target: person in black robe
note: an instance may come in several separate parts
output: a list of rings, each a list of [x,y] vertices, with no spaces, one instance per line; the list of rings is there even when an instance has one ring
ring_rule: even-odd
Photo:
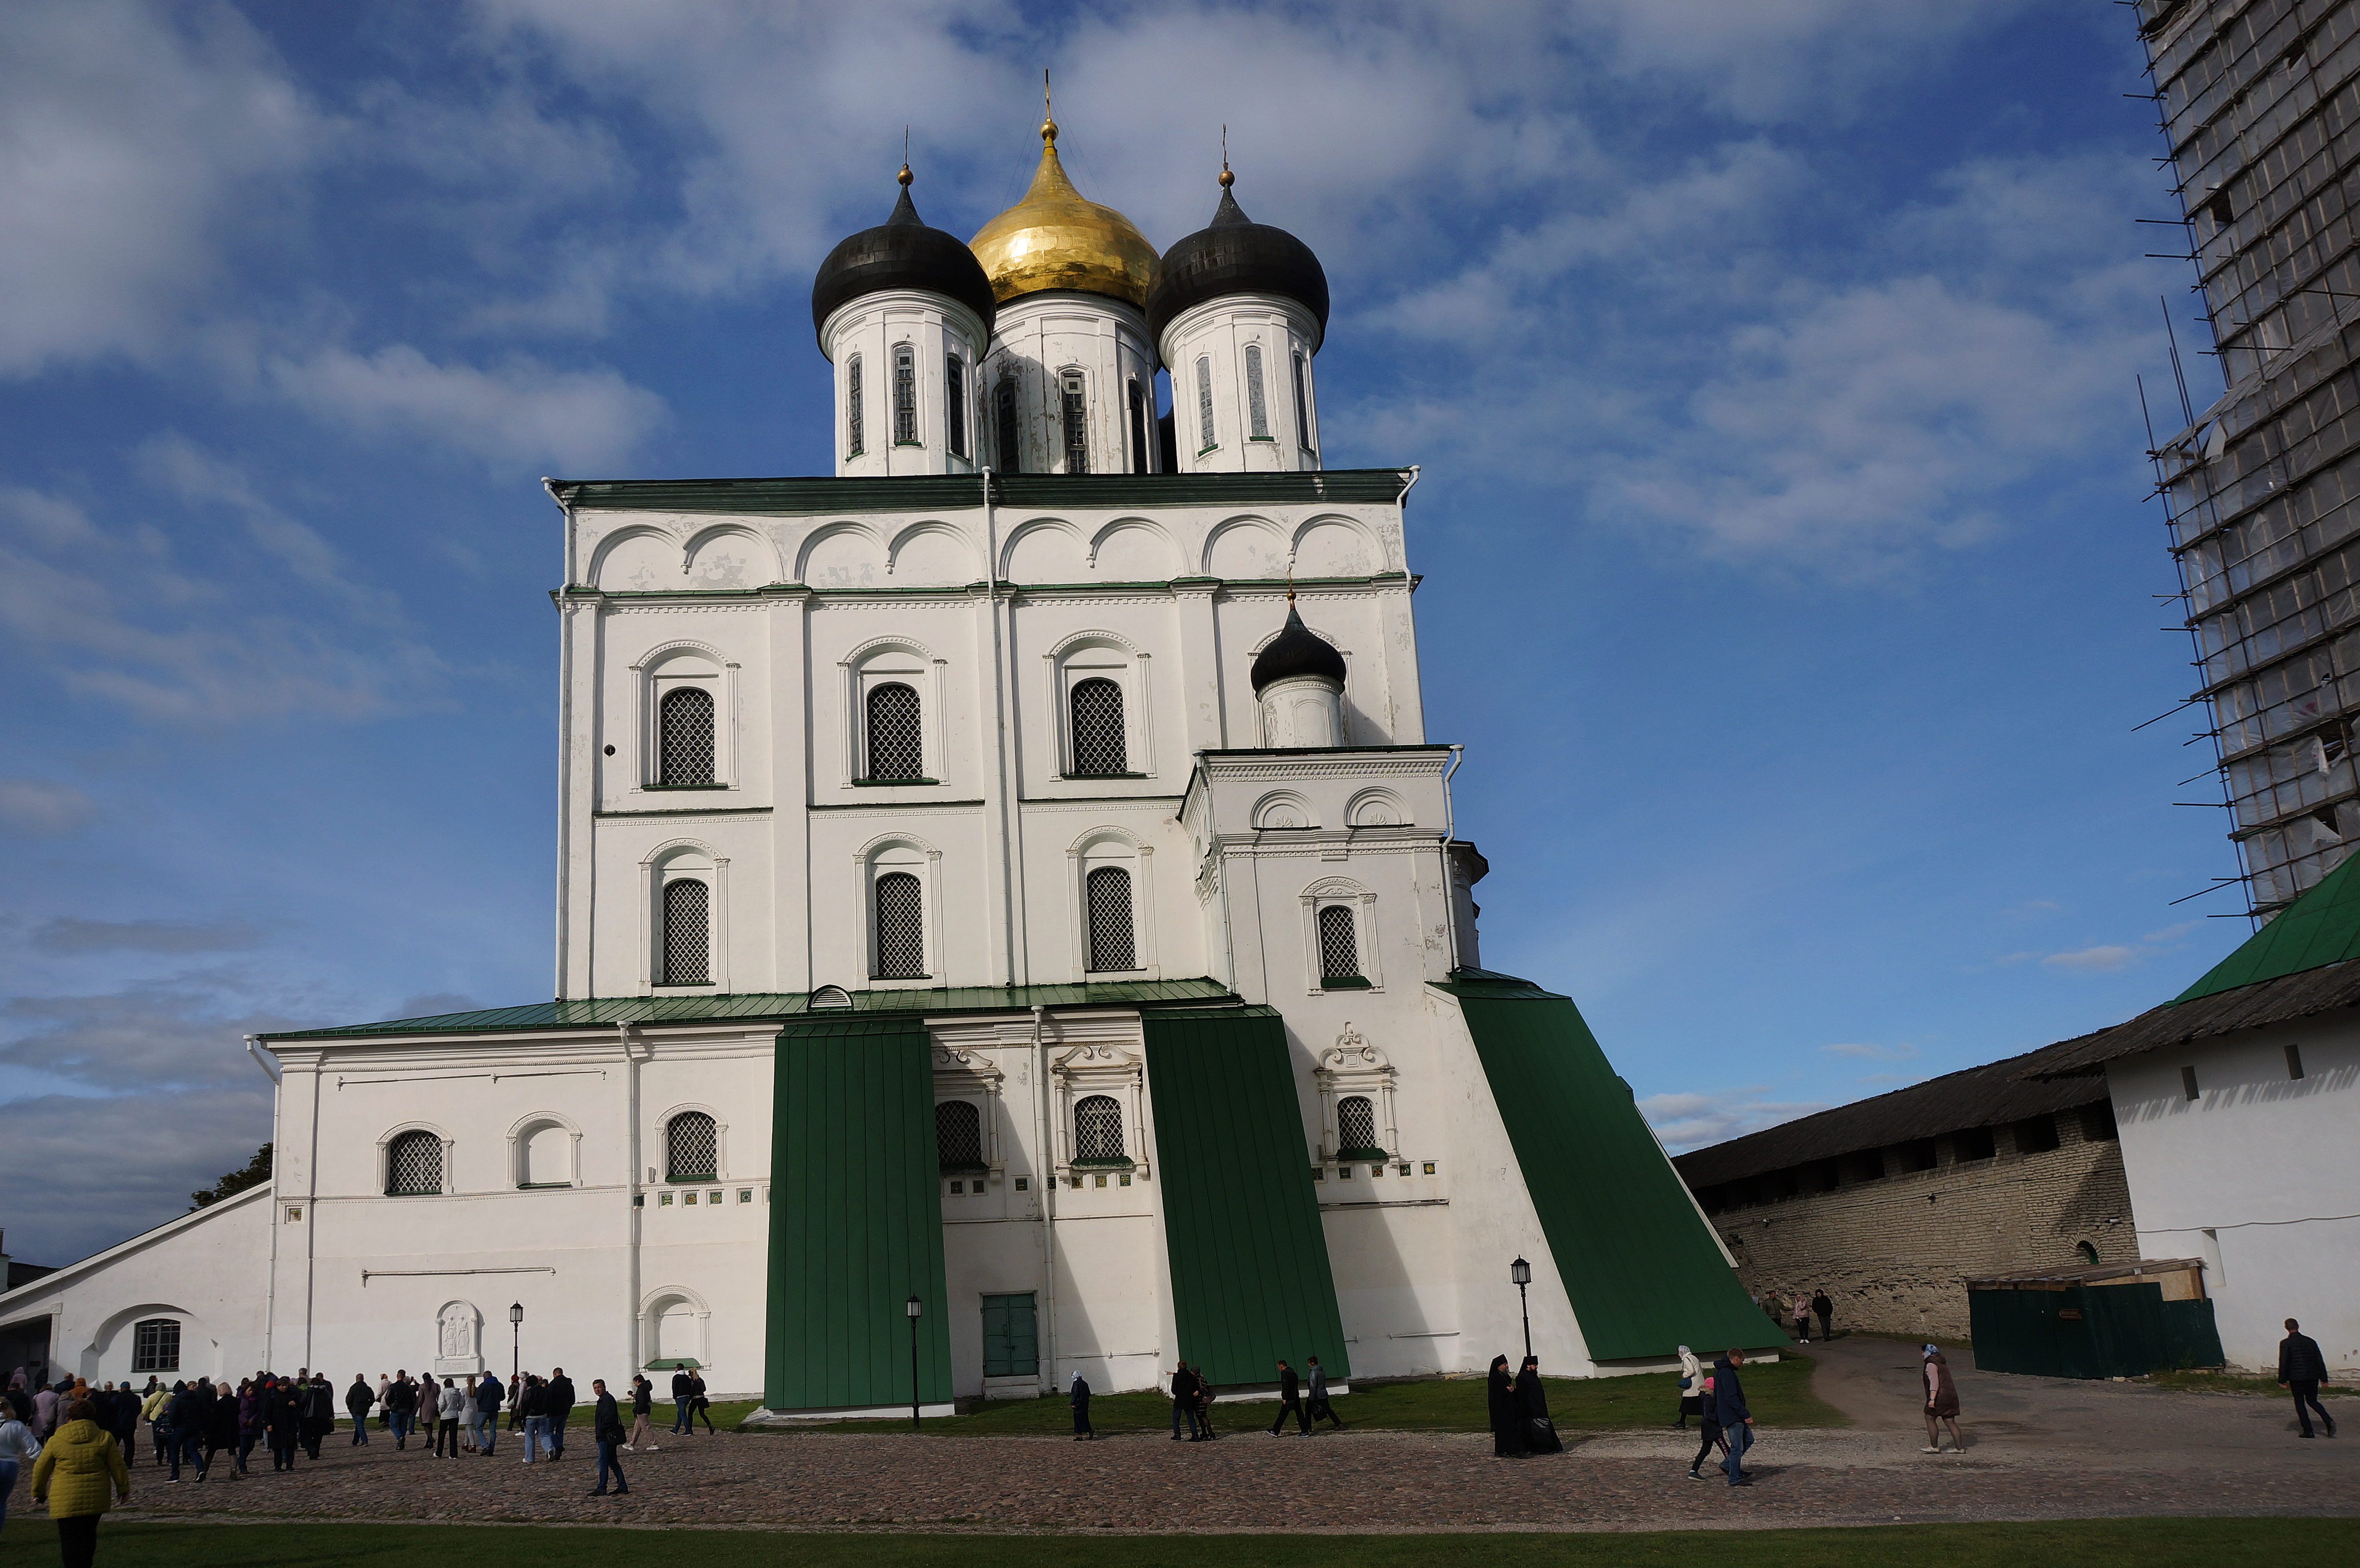
[[[1564,1452],[1562,1442],[1556,1434],[1549,1414],[1535,1357],[1527,1356],[1514,1382],[1514,1401],[1528,1447],[1532,1453],[1553,1454]]]
[[[1513,1378],[1510,1375],[1508,1358],[1498,1355],[1491,1364],[1489,1376],[1489,1415],[1495,1441],[1495,1456],[1522,1457],[1528,1452],[1524,1438],[1525,1424],[1519,1409]]]

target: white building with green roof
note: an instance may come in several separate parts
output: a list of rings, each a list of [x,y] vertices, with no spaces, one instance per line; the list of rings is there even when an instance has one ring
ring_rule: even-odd
[[[905,186],[890,220],[838,245],[814,284],[814,325],[835,374],[836,473],[805,479],[549,482],[560,512],[558,883],[553,1000],[514,1008],[279,1034],[247,1042],[278,1082],[273,1183],[0,1299],[0,1330],[48,1313],[53,1362],[93,1378],[308,1367],[463,1373],[563,1365],[578,1380],[685,1365],[782,1414],[871,1410],[1065,1388],[1151,1388],[1185,1359],[1223,1389],[1251,1391],[1316,1354],[1335,1378],[1472,1372],[1529,1343],[1552,1373],[1585,1375],[1667,1365],[1677,1346],[1778,1344],[1570,1000],[1480,967],[1471,887],[1488,867],[1455,830],[1449,784],[1460,753],[1427,733],[1403,515],[1418,471],[1324,469],[1313,365],[1328,321],[1327,283],[1307,246],[1243,215],[1226,174],[1212,224],[1158,256],[1122,217],[1071,191],[1047,126],[1034,189],[969,244],[923,225]],[[1156,367],[1179,389],[1175,414],[1154,418]]]

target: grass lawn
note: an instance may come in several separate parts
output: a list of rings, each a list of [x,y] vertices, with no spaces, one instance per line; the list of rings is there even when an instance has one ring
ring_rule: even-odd
[[[1357,1386],[1352,1393],[1335,1401],[1338,1416],[1352,1426],[1374,1430],[1472,1432],[1488,1430],[1487,1383],[1480,1377]],[[1658,1374],[1582,1379],[1543,1379],[1554,1420],[1562,1431],[1595,1431],[1668,1426],[1677,1419],[1677,1377]],[[1742,1376],[1750,1406],[1765,1427],[1841,1426],[1844,1418],[1809,1392],[1813,1363],[1797,1358],[1745,1367]],[[922,1431],[954,1435],[1055,1434],[1071,1432],[1071,1414],[1062,1395],[1028,1399],[989,1401],[975,1415],[923,1419]],[[1170,1430],[1171,1403],[1157,1393],[1098,1396],[1092,1402],[1092,1424],[1102,1433]],[[1274,1399],[1215,1406],[1215,1429],[1229,1432],[1268,1426],[1279,1410]],[[906,1417],[901,1422],[841,1421],[763,1431],[831,1432],[875,1431],[907,1427]],[[752,1407],[726,1407],[730,1419],[741,1419]],[[715,1406],[716,1422],[723,1425],[724,1406]]]
[[[2049,1568],[2279,1568],[2289,1561],[2331,1559],[2352,1536],[2349,1520],[2317,1519],[2173,1519],[1795,1530],[1628,1533],[1305,1537],[1286,1534],[1107,1536],[846,1533],[829,1534],[666,1529],[661,1550],[665,1558],[705,1568],[1099,1568],[1117,1559],[1128,1568],[1197,1568],[1209,1550],[1229,1568],[1298,1568],[1308,1558],[1334,1559],[1359,1568],[1489,1568],[1504,1558],[1536,1565],[1687,1564],[1732,1554],[1820,1568],[1980,1568],[1992,1563],[2036,1562]],[[402,1565],[477,1559],[595,1564],[642,1561],[654,1550],[645,1533],[575,1528],[269,1522],[262,1525],[147,1524],[101,1527],[99,1559],[110,1568],[185,1568],[191,1563],[224,1563],[251,1568],[334,1563]],[[54,1532],[46,1520],[18,1515],[0,1538],[0,1559],[55,1562]]]
[[[2278,1399],[2290,1399],[2289,1391],[2281,1388],[2272,1377],[2246,1377],[2200,1371],[2158,1371],[2140,1380],[2156,1387],[2181,1390],[2260,1394]],[[2318,1391],[2322,1398],[2351,1395],[2354,1389],[2330,1385],[2322,1385]]]

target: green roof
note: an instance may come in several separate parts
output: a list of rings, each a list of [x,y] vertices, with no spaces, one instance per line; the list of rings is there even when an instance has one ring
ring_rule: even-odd
[[[761,1021],[799,1017],[810,1012],[807,993],[750,993],[731,995],[642,996],[559,1000],[507,1007],[261,1035],[266,1041],[427,1034],[575,1029],[620,1024],[683,1024],[712,1021]],[[854,1013],[931,1013],[1025,1010],[1032,1007],[1146,1006],[1224,1000],[1232,994],[1212,979],[1196,978],[1005,987],[979,986],[851,992]]]
[[[547,482],[552,494],[567,507],[731,515],[820,516],[875,512],[935,512],[977,507],[982,504],[981,476],[939,475],[885,478],[807,477]],[[1120,508],[1185,505],[1397,504],[1412,481],[1409,469],[1187,474],[993,475],[991,483],[995,503],[1022,509]]]
[[[2177,1004],[2360,957],[2360,855],[2349,857],[2174,1000]]]

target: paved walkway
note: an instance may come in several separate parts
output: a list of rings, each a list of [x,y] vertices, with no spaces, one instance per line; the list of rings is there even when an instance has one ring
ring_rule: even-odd
[[[1911,1396],[1912,1351],[1890,1341],[1843,1340],[1820,1347],[1820,1393],[1863,1423],[1842,1431],[1765,1431],[1752,1456],[1757,1484],[1742,1491],[1686,1478],[1695,1439],[1669,1432],[1602,1434],[1579,1441],[1568,1454],[1516,1462],[1492,1458],[1488,1436],[1356,1432],[1272,1439],[1256,1430],[1194,1446],[1141,1434],[1080,1445],[1064,1438],[747,1433],[667,1442],[659,1453],[623,1456],[631,1495],[592,1499],[593,1452],[577,1446],[562,1464],[524,1466],[507,1440],[498,1456],[438,1460],[415,1448],[329,1446],[293,1474],[170,1486],[145,1464],[134,1467],[134,1503],[116,1519],[255,1518],[581,1522],[803,1529],[895,1528],[1117,1531],[1628,1530],[2211,1514],[2360,1514],[2360,1431],[2333,1441],[2298,1442],[2285,1401],[1959,1373],[1970,1447],[1964,1455],[1925,1456]]]

